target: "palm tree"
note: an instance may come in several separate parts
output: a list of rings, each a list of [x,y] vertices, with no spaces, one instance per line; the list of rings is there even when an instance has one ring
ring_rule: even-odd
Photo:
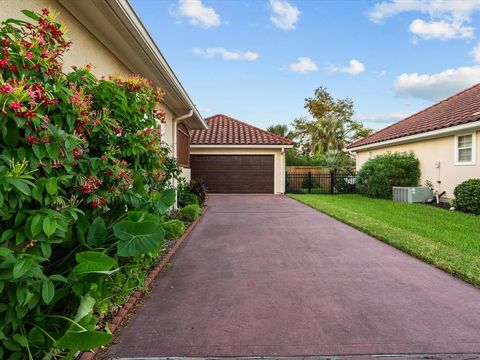
[[[293,132],[289,130],[287,125],[283,124],[275,124],[275,125],[268,126],[266,130],[269,132],[279,136],[293,140],[294,136]]]

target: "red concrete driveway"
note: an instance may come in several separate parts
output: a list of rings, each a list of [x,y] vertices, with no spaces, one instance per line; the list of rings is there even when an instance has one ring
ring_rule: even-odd
[[[209,198],[209,210],[174,258],[171,269],[158,280],[150,296],[121,332],[118,341],[108,352],[111,357],[218,356],[290,356],[311,355],[480,353],[480,290],[352,228],[286,197],[274,196],[217,196]]]

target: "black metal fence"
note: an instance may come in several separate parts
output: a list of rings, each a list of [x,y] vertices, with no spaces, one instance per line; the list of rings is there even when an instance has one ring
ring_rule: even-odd
[[[320,174],[308,172],[309,173],[290,173],[286,172],[286,193],[309,194],[342,194],[355,192],[356,175],[349,173],[338,173]]]

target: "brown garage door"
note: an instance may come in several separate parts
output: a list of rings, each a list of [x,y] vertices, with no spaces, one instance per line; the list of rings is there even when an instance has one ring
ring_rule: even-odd
[[[274,155],[191,155],[191,175],[193,179],[203,179],[210,193],[274,193]]]

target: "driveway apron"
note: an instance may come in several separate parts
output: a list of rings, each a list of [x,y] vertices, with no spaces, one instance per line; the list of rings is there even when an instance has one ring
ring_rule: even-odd
[[[174,257],[171,268],[158,279],[150,295],[119,334],[118,341],[109,349],[108,356],[121,358],[183,356],[297,356],[322,355],[480,353],[480,290],[399,251],[388,245],[284,196],[215,195],[209,197],[209,210]]]

